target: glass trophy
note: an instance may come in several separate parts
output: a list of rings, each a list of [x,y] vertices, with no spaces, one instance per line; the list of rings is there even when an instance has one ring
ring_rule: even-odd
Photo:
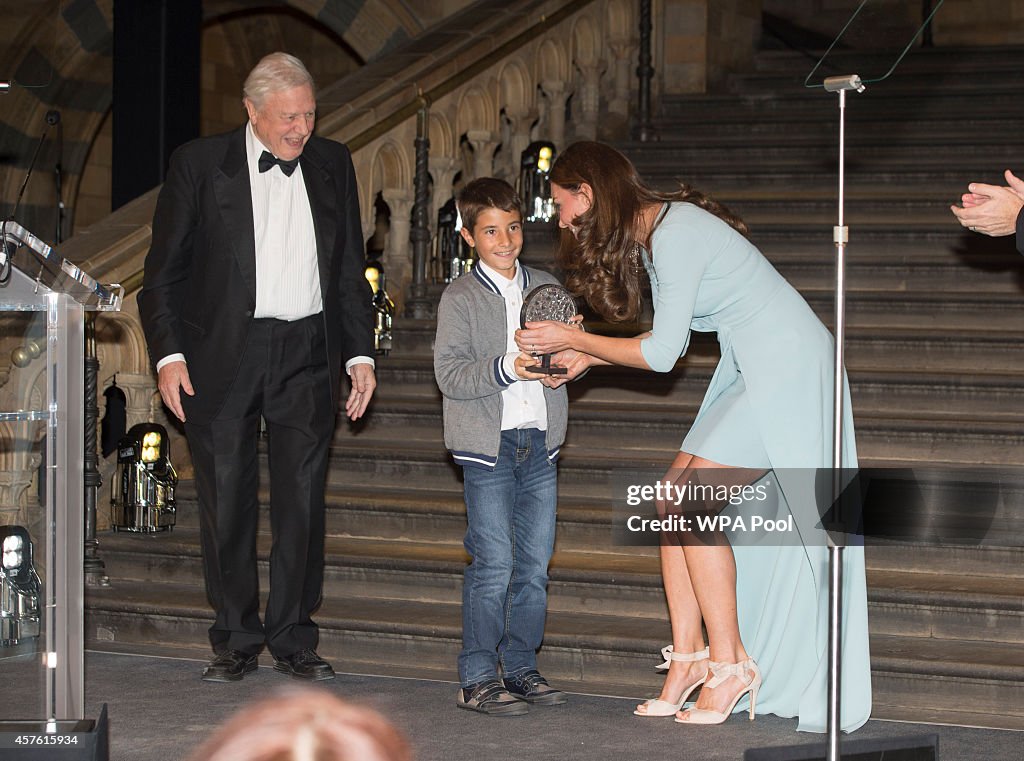
[[[525,328],[527,322],[536,322],[548,320],[570,323],[578,312],[575,301],[570,292],[561,285],[553,284],[542,284],[534,289],[525,297],[520,316],[520,326]],[[551,354],[543,354],[539,365],[525,367],[530,372],[549,375],[563,375],[567,373],[567,368],[551,365]]]

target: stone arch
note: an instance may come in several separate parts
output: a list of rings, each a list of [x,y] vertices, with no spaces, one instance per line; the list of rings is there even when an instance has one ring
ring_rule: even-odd
[[[632,39],[635,33],[635,27],[632,4],[624,0],[609,0],[606,9],[606,35],[609,40],[627,40]]]
[[[598,64],[602,57],[602,35],[595,19],[588,15],[581,15],[575,22],[571,36],[572,42],[572,62],[579,66],[592,66]]]
[[[537,72],[536,81],[542,83],[546,81],[567,81],[569,77],[569,60],[567,51],[561,41],[550,37],[541,43],[537,52]]]
[[[430,143],[430,156],[438,155],[448,157],[454,157],[457,146],[454,131],[447,115],[436,111],[432,110],[429,117],[428,136]]]
[[[535,85],[527,67],[521,60],[513,59],[506,63],[500,72],[497,79],[499,86],[499,106],[515,113],[524,113],[530,111],[534,106],[536,91]]]
[[[387,188],[404,188],[411,187],[411,175],[410,158],[407,151],[393,140],[387,139],[375,150],[371,166],[371,175],[368,195],[372,197],[378,192]]]
[[[96,331],[97,353],[101,363],[101,369],[111,363],[120,368],[117,372],[144,374],[149,372],[150,362],[144,335],[136,311],[101,313],[96,321]],[[110,355],[117,353],[117,360]]]
[[[204,22],[242,12],[248,13],[262,10],[291,8],[328,28],[366,61],[411,38],[426,27],[401,0],[379,0],[374,3],[367,3],[363,0],[261,0],[257,4],[246,0],[206,0],[203,4]]]
[[[54,4],[39,4],[39,10],[18,15],[13,23],[21,25],[8,39],[12,40],[0,54],[0,64],[20,82],[31,84],[52,80],[47,87],[28,89],[18,88],[4,96],[5,113],[0,119],[5,135],[5,152],[17,160],[0,167],[0,201],[12,204],[40,135],[47,110],[58,109],[64,113],[64,201],[67,208],[65,231],[70,231],[75,215],[82,174],[104,118],[112,106],[111,66],[113,0],[95,0],[80,4],[60,3],[58,16],[54,18]],[[358,0],[205,0],[203,6],[204,24],[233,14],[290,9],[340,38],[366,62],[422,32],[426,25],[404,0],[380,0],[374,4]],[[52,228],[53,206],[49,188],[34,178],[27,190],[18,215],[27,228],[44,232]],[[52,140],[46,142],[37,162],[37,168],[55,165],[56,153]]]
[[[10,47],[2,58],[20,85],[4,96],[4,112],[0,120],[9,161],[0,170],[0,195],[5,203],[13,203],[46,125],[46,112],[56,109],[61,115],[64,150],[61,159],[64,183],[62,196],[66,206],[64,234],[70,229],[81,171],[100,125],[112,102],[110,60],[112,37],[109,27],[103,28],[112,12],[112,0],[96,2],[97,18],[87,28],[79,28],[79,18],[64,16],[56,22],[41,11],[22,31],[22,45]],[[51,239],[55,221],[53,183],[41,180],[57,163],[57,130],[51,127],[39,153],[34,174],[19,208],[19,222],[46,239]],[[55,34],[60,46],[53,46]]]
[[[473,130],[484,130],[494,133],[497,128],[497,112],[492,95],[479,86],[473,86],[466,89],[459,100],[456,113],[456,127],[455,134],[460,137],[468,131]]]
[[[377,224],[377,203],[379,198],[388,206],[389,228],[394,224],[396,210],[401,216],[401,211],[391,207],[400,203],[395,194],[411,193],[412,183],[412,158],[409,151],[394,140],[390,138],[381,142],[373,151],[373,156],[370,162],[369,180],[361,197],[363,208],[364,231],[375,229]]]

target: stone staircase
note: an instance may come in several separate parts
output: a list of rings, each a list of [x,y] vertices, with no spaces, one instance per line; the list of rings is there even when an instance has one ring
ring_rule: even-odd
[[[969,179],[993,180],[1024,157],[1024,109],[1017,82],[1024,50],[915,52],[891,80],[848,98],[847,220],[850,227],[847,356],[863,463],[961,471],[1001,483],[1004,533],[988,545],[880,542],[867,548],[876,717],[1024,729],[1024,536],[1011,528],[1024,518],[1024,264],[1009,239],[993,241],[964,233],[947,210]],[[465,517],[458,474],[442,446],[439,398],[431,368],[432,322],[399,320],[393,354],[378,363],[379,391],[368,419],[357,427],[341,421],[331,453],[325,598],[320,614],[322,652],[345,671],[456,679]],[[612,545],[606,478],[615,470],[665,465],[670,461],[701,398],[717,358],[715,342],[702,338],[673,373],[659,376],[609,368],[573,385],[569,438],[561,460],[558,540],[551,570],[550,609],[541,664],[547,675],[572,690],[634,696],[656,692],[655,658],[670,636],[655,549]],[[789,53],[765,52],[755,73],[735,79],[731,95],[677,98],[663,101],[657,144],[622,144],[645,176],[666,187],[678,176],[713,193],[749,221],[753,239],[830,323],[836,184],[836,97],[801,87],[810,63]],[[210,614],[202,582],[194,492],[187,482],[181,486],[178,528],[165,536],[104,535],[100,543],[112,587],[88,590],[86,634],[92,649],[205,657]],[[934,509],[940,519],[970,518],[973,497],[963,494]],[[269,534],[263,530],[260,551],[265,581]]]

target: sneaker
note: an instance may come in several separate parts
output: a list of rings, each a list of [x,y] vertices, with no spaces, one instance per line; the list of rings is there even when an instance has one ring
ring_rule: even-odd
[[[550,686],[545,678],[535,668],[527,671],[504,678],[503,682],[505,687],[511,695],[528,703],[539,705],[559,705],[567,702],[567,697],[565,693]]]
[[[509,693],[497,678],[493,678],[460,689],[457,696],[457,707],[494,716],[514,716],[526,714],[528,710],[528,705]]]

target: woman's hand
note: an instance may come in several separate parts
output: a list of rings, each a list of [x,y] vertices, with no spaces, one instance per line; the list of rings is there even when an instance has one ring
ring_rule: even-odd
[[[567,374],[547,376],[541,380],[542,384],[551,388],[556,388],[580,377],[584,374],[595,364],[601,363],[595,357],[572,349],[568,349],[551,355],[551,365],[566,368]]]
[[[525,329],[516,330],[515,339],[517,344],[521,351],[533,354],[549,354],[564,350],[577,348],[574,342],[582,331],[581,317],[577,316],[570,324],[553,321],[528,322]]]

